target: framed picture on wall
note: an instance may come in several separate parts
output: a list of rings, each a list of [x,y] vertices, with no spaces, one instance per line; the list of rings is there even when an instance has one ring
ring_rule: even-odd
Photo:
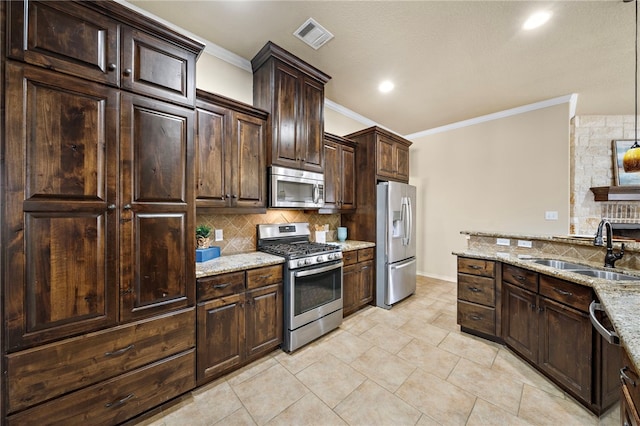
[[[612,143],[613,163],[614,175],[614,181],[616,186],[640,186],[640,172],[626,173],[623,167],[623,157],[625,153],[633,144],[634,140],[613,140]]]

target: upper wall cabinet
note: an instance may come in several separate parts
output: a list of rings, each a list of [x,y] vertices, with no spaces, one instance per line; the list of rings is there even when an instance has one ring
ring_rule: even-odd
[[[272,138],[267,151],[267,164],[271,164],[323,173],[324,162],[323,153],[324,117],[323,113],[324,99],[324,87],[330,77],[269,41],[252,60],[254,105],[271,113]]]
[[[324,152],[325,160],[325,201],[324,210],[345,211],[356,209],[356,163],[355,154],[356,146],[354,142],[348,140],[325,132]]]
[[[268,135],[268,113],[225,97],[198,90],[196,106],[197,123],[196,146],[196,206],[199,211],[218,209],[224,209],[224,213],[232,212],[231,208],[243,211],[266,212],[266,171],[265,152]]]
[[[202,46],[196,42],[181,36],[180,43],[175,43],[176,35],[166,28],[160,31],[167,34],[162,38],[151,35],[143,30],[146,23],[137,14],[127,13],[107,2],[86,2],[82,5],[66,1],[29,2],[25,13],[25,1],[10,1],[6,10],[9,16],[8,41],[8,57],[86,79],[119,87],[138,93],[193,107],[195,100],[195,80],[196,60]],[[122,21],[128,23],[136,28],[121,24]],[[158,33],[158,27],[154,27],[153,32]]]

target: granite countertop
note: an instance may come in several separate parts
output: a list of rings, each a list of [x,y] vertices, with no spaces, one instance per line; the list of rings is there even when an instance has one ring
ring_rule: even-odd
[[[224,255],[208,261],[196,263],[196,278],[200,278],[225,273],[284,263],[285,259],[282,257],[269,254],[262,252],[257,251],[231,255]],[[344,242],[328,242],[334,244],[341,248],[342,251],[349,251],[372,247],[375,247],[375,243],[351,240],[347,240]]]
[[[525,268],[591,287],[595,290],[597,297],[610,319],[622,343],[635,367],[636,371],[640,368],[640,317],[637,312],[640,305],[640,274],[636,271],[629,271],[616,268],[611,270],[629,275],[638,276],[638,281],[614,281],[590,277],[531,262],[531,256],[525,256],[488,250],[463,250],[452,253],[459,256],[498,261]],[[534,258],[549,258],[582,264],[603,270],[601,263],[595,264],[581,260],[549,254],[542,254]]]

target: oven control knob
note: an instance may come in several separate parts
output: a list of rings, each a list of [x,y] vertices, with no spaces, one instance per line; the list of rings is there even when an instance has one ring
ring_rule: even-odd
[[[323,262],[323,258],[322,256],[318,256],[316,259],[317,262]]]
[[[305,261],[304,260],[300,260],[297,262],[298,266],[303,266],[305,265]]]
[[[335,256],[334,254],[329,254],[327,255],[328,259],[328,260],[332,260],[336,257]]]
[[[309,265],[311,263],[311,259],[308,258],[304,260],[305,265]]]

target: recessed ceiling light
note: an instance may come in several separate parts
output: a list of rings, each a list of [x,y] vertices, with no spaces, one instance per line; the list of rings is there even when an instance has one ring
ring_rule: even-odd
[[[523,29],[530,30],[541,26],[547,22],[550,18],[552,14],[550,11],[540,11],[535,13],[534,13],[527,19],[523,25]]]
[[[379,91],[383,93],[387,93],[393,90],[394,89],[394,85],[392,81],[387,80],[382,82],[381,82],[379,86],[378,87]]]

